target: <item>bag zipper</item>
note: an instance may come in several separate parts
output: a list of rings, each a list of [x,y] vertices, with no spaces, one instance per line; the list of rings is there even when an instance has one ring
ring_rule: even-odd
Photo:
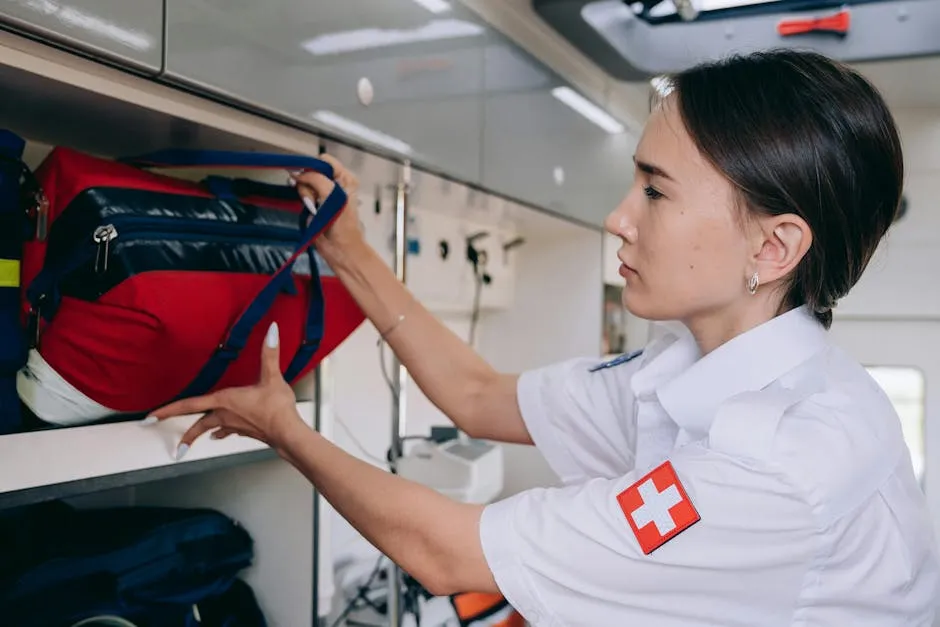
[[[119,238],[123,241],[132,241],[137,239],[205,241],[209,242],[256,243],[260,242],[299,243],[300,230],[262,225],[248,225],[215,221],[183,220],[176,218],[164,218],[116,216],[109,223],[97,227],[93,233],[92,238],[95,248],[95,259],[94,270],[96,274],[107,271],[111,246],[111,242]]]
[[[96,276],[107,269],[112,242],[119,238],[125,241],[136,239],[201,241],[206,242],[230,242],[238,244],[275,243],[300,244],[301,229],[262,225],[244,224],[206,220],[181,219],[172,217],[160,218],[123,215],[113,217],[109,223],[101,225],[92,232],[90,245],[80,245],[74,254],[68,256],[63,268],[48,277],[41,271],[36,280],[45,280],[48,285],[38,289],[29,297],[28,332],[31,347],[38,347],[40,339],[40,320],[42,316],[43,304],[60,280],[94,258],[95,264],[93,269]]]

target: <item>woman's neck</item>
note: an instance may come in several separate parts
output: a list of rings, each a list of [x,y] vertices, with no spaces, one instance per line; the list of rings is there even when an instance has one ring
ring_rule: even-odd
[[[757,301],[748,303],[742,306],[700,314],[682,321],[692,334],[696,341],[702,356],[706,355],[732,339],[772,319],[781,313],[775,303]]]

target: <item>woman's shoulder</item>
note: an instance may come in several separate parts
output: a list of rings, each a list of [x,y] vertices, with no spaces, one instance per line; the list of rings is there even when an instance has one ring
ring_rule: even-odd
[[[804,376],[817,378],[814,392],[785,411],[780,419],[774,439],[773,456],[808,496],[824,518],[833,519],[856,507],[875,492],[901,465],[910,463],[898,416],[888,397],[863,367],[839,348],[832,346],[807,366]]]

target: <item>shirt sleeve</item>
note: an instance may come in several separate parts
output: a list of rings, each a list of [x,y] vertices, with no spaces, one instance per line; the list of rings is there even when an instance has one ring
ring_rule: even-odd
[[[677,450],[668,462],[642,477],[633,472],[616,479],[595,479],[559,488],[530,490],[486,507],[481,522],[481,540],[485,556],[503,596],[536,627],[559,625],[725,625],[790,624],[795,602],[818,546],[809,506],[793,490],[779,471],[712,452],[696,444]]]
[[[591,371],[602,362],[596,359],[574,359],[544,368],[525,372],[519,378],[517,392],[520,411],[533,441],[552,469],[566,483],[582,481],[590,477],[617,477],[633,468],[636,439],[636,422],[633,413],[633,397],[629,382],[641,359],[637,359],[612,367]]]

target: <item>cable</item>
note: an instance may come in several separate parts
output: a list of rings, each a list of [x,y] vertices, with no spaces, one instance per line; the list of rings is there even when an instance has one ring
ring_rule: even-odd
[[[393,398],[393,402],[398,403],[398,393],[392,380],[386,368],[385,353],[385,342],[383,338],[379,337],[377,344],[378,346],[380,366],[383,378],[385,381]]]
[[[387,557],[380,554],[375,566],[365,584],[359,587],[357,593],[349,602],[342,612],[332,624],[331,627],[339,627],[352,611],[356,609],[359,602],[363,601],[381,613],[382,613],[365,595],[370,591],[370,587],[375,579],[381,571],[382,562]]]
[[[468,344],[472,347],[474,347],[476,332],[480,313],[482,288],[485,281],[483,276],[477,267],[474,267],[475,287],[473,305],[472,307],[470,327],[468,337]]]
[[[363,444],[353,434],[351,430],[341,418],[334,411],[333,416],[337,423],[365,457],[383,466],[387,466],[387,461],[379,458],[371,454]]]

